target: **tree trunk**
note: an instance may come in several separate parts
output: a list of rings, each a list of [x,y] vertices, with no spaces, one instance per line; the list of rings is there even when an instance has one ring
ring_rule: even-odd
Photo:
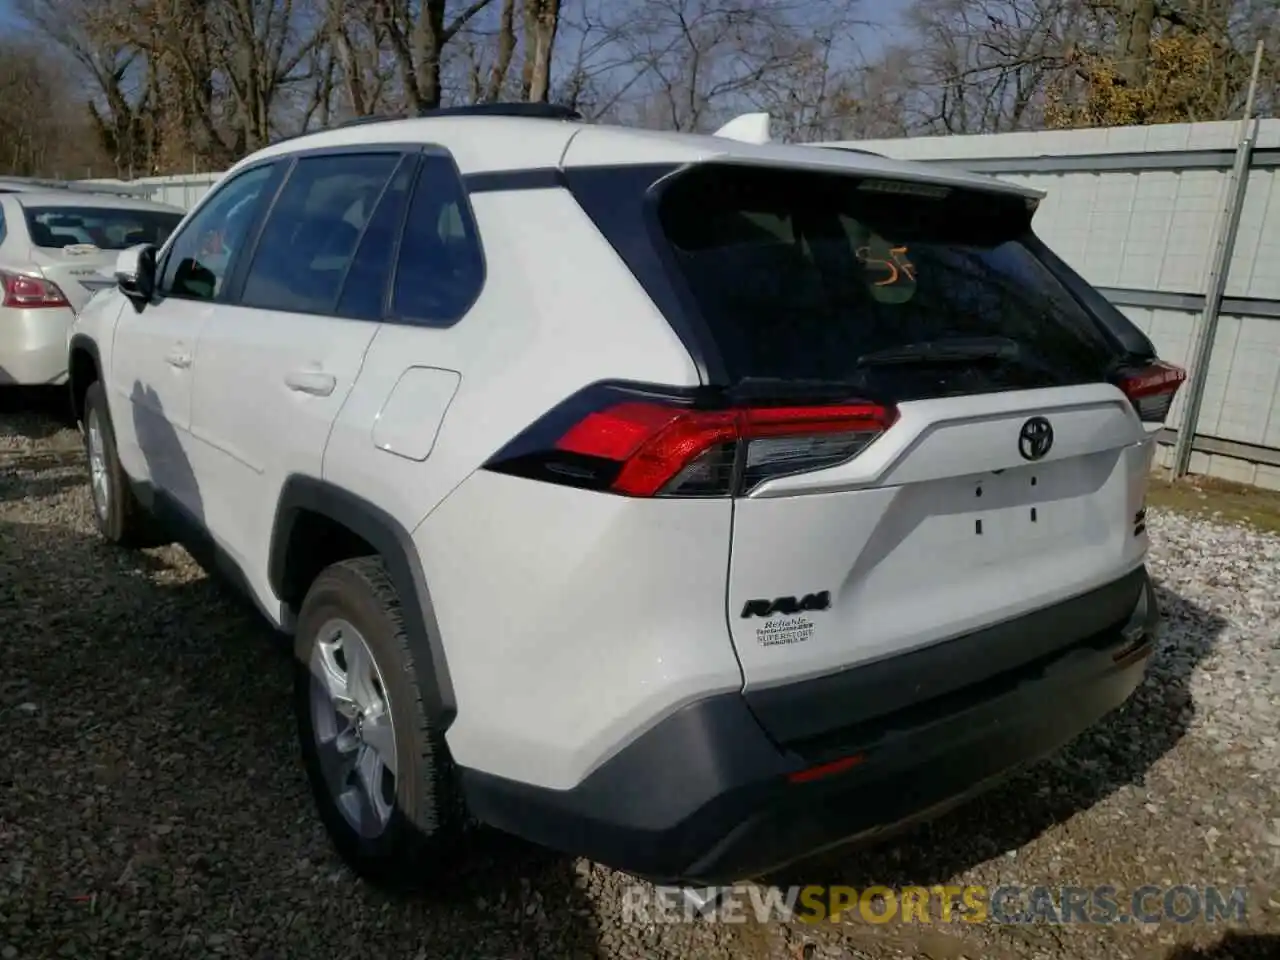
[[[1147,79],[1151,37],[1156,14],[1156,0],[1122,0],[1118,10],[1117,50],[1115,58],[1116,70],[1127,87],[1136,88],[1145,85]]]
[[[522,79],[522,92],[525,99],[531,102],[547,102],[550,91],[550,79],[553,48],[559,20],[560,0],[525,0],[524,9],[525,58]]]
[[[502,0],[499,18],[499,32],[497,40],[498,47],[484,97],[485,101],[492,102],[500,99],[515,51],[516,41],[514,22],[514,14],[515,0]]]

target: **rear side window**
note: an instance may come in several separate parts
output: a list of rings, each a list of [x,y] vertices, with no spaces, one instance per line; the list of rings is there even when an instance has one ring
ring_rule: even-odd
[[[398,319],[426,325],[446,326],[460,319],[479,295],[484,283],[484,259],[465,190],[452,161],[447,156],[430,154],[425,156],[414,190],[401,239],[392,295],[392,314]]]
[[[1088,382],[1102,378],[1113,356],[1097,324],[1023,241],[1029,236],[1030,214],[1023,198],[799,171],[705,165],[681,175],[663,191],[658,218],[673,260],[734,379],[869,381],[896,388],[899,398]],[[1018,362],[953,364],[943,377],[919,363],[871,369],[859,360],[906,347],[986,338],[1017,342]]]
[[[268,216],[255,249],[239,301],[244,306],[299,312],[329,312],[333,307],[365,227],[387,183],[402,158],[398,153],[376,153],[309,157],[298,160]]]
[[[59,249],[74,245],[91,245],[104,250],[121,250],[141,244],[163,245],[182,218],[182,213],[121,208],[58,206],[56,207],[25,207],[25,216],[29,234],[35,246],[48,249]]]
[[[335,311],[340,316],[357,319],[378,320],[383,317],[387,288],[394,264],[397,235],[403,220],[416,165],[414,158],[405,158],[397,169],[372,214],[346,276]]]

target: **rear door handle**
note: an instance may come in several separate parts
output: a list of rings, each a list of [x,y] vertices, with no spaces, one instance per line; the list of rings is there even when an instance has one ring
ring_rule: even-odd
[[[190,367],[192,362],[192,358],[190,354],[185,352],[180,349],[175,349],[167,354],[165,358],[166,362],[171,366],[178,369],[185,369]]]
[[[294,371],[287,374],[285,378],[285,384],[290,390],[316,396],[328,396],[335,390],[337,380],[333,375],[312,370],[305,371]]]

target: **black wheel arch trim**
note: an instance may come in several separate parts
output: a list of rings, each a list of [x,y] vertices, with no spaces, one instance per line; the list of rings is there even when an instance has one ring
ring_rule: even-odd
[[[84,351],[92,358],[97,374],[97,379],[103,379],[104,373],[99,349],[95,339],[84,333],[75,333],[71,338],[68,344],[67,362],[68,366],[68,378],[67,383],[71,408],[77,422],[81,421],[83,412],[80,408],[78,397],[80,383],[76,380],[74,364],[70,361],[77,351]],[[88,385],[83,385],[86,390]]]
[[[435,612],[419,557],[409,532],[390,514],[366,500],[324,480],[294,475],[286,479],[279,499],[270,544],[268,575],[272,589],[283,599],[290,592],[286,585],[288,552],[294,526],[304,511],[317,514],[344,526],[372,546],[383,559],[401,601],[401,609],[423,703],[429,717],[444,732],[456,716],[456,702]]]

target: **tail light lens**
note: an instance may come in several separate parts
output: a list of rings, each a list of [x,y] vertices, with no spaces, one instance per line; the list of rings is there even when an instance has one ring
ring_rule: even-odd
[[[895,422],[896,410],[864,401],[808,406],[735,406],[700,410],[688,399],[637,393],[620,387],[592,388],[543,417],[492,458],[486,468],[496,471],[637,497],[704,497],[744,495],[769,479],[836,465],[857,455]]]
[[[3,299],[0,304],[5,307],[25,309],[68,307],[69,303],[61,290],[56,284],[40,278],[0,271],[0,284],[3,288]]]
[[[1183,368],[1161,361],[1157,361],[1139,370],[1130,372],[1121,377],[1118,385],[1130,400],[1142,421],[1148,423],[1165,423],[1177,392],[1186,379],[1186,372]]]

